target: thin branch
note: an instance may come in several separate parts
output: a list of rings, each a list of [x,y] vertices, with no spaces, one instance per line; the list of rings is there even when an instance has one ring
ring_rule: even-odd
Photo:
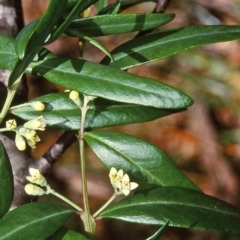
[[[35,160],[31,167],[38,168],[43,174],[47,172],[50,168],[59,158],[69,147],[71,144],[75,142],[77,138],[73,131],[65,131],[60,137],[54,145],[50,147],[46,153],[41,157],[37,160]]]
[[[156,13],[164,13],[171,2],[171,0],[158,0],[157,4],[154,11]]]

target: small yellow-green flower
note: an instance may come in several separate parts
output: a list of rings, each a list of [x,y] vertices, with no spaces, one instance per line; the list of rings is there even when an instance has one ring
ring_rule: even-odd
[[[45,194],[45,191],[41,188],[35,185],[31,184],[26,184],[28,185],[25,185],[24,189],[27,194],[29,195],[40,196]]]
[[[24,127],[22,127],[15,132],[18,132],[22,137],[26,138],[24,139],[31,148],[36,148],[36,142],[39,142],[40,140],[39,136],[37,135],[35,130],[28,129]]]
[[[120,195],[120,194],[124,194],[126,197],[130,192],[130,191],[138,187],[138,184],[134,182],[130,182],[129,176],[126,174],[124,174],[122,169],[121,168],[118,172],[114,167],[112,167],[109,174],[110,180],[111,183],[114,188],[116,193]]]
[[[117,168],[112,167],[109,174],[110,180],[111,183],[114,188],[117,188],[116,184],[122,180],[123,176],[123,171],[121,168],[118,172],[116,169]]]
[[[32,101],[34,102],[29,103],[32,108],[36,111],[43,111],[45,108],[45,104],[41,103],[43,102],[37,101]]]
[[[129,176],[126,174],[125,174],[122,179],[121,183],[121,187],[120,185],[118,186],[119,190],[119,192],[125,195],[126,197],[130,192],[130,191],[138,187],[138,184],[134,182],[130,182]]]
[[[6,127],[8,130],[12,130],[16,128],[17,126],[16,120],[15,119],[11,119],[7,121],[6,122]]]
[[[16,132],[15,141],[15,143],[17,147],[20,151],[24,151],[26,148],[26,143],[24,139],[19,132]]]
[[[33,130],[37,130],[44,131],[46,126],[46,124],[44,120],[43,121],[43,116],[39,116],[38,118],[31,120],[25,123],[23,126],[25,128]]]
[[[27,139],[31,139],[36,135],[36,131],[34,130],[28,129],[24,127],[22,127],[18,129],[18,131],[21,135]]]
[[[37,134],[30,139],[26,139],[26,140],[28,144],[31,148],[36,148],[36,142],[39,142],[40,140],[39,136]]]
[[[26,179],[32,183],[39,184],[37,185],[43,186],[47,186],[47,182],[43,175],[42,175],[38,169],[33,168],[29,168],[29,172],[31,176],[27,176]]]

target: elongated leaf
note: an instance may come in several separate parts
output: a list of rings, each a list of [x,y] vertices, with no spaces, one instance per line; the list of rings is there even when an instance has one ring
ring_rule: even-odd
[[[63,227],[58,230],[52,235],[48,238],[46,239],[49,240],[88,240],[88,238],[87,238],[83,235],[79,233],[72,230],[70,230],[64,227]]]
[[[149,188],[157,185],[160,186],[178,186],[192,189],[199,190],[197,186],[192,183],[174,164],[168,156],[162,151],[156,147],[138,138],[125,134],[116,132],[104,131],[93,131],[84,134],[84,138],[95,153],[107,168],[115,167],[117,169],[123,169],[130,177],[130,179],[139,184],[138,190],[144,188]]]
[[[116,101],[136,104],[166,109],[179,109],[188,107],[193,103],[192,99],[180,91],[154,80],[138,76],[110,67],[82,60],[74,59],[67,59],[56,58],[52,59],[48,59],[37,63],[33,63],[27,68],[26,73],[43,75],[48,79],[53,82],[74,90],[91,95],[109,99]],[[11,59],[12,61],[8,63],[4,61],[0,60],[0,68],[6,68],[13,69],[15,62],[14,53],[12,43],[12,38],[8,39],[9,48],[5,50],[0,46],[0,57],[3,56]],[[3,37],[1,41],[5,41]]]
[[[6,151],[1,141],[0,142],[0,218],[4,216],[8,211],[11,205],[13,198],[14,190],[13,175],[11,165]]]
[[[135,75],[110,67],[82,60],[78,59],[73,59],[55,58],[46,60],[40,63],[33,64],[27,69],[30,74],[40,75],[52,82],[76,91],[94,96],[98,96],[104,98],[120,102],[130,103],[165,109],[174,109],[185,108],[193,104],[192,99],[180,91],[157,81]]]
[[[87,112],[85,124],[85,128],[91,128],[112,126],[124,124],[136,123],[149,121],[172,114],[182,110],[165,110],[157,109],[141,106],[130,104],[121,104],[104,100],[95,100],[94,104]],[[48,126],[59,128],[76,130],[80,128],[81,113],[79,108],[73,101],[69,99],[69,93],[55,93],[44,96],[32,100],[32,102],[37,101],[42,101],[45,105],[45,110],[38,112],[29,106],[25,107],[18,108],[10,112],[13,114],[26,120],[30,120],[35,118],[39,116],[43,116]]]
[[[71,29],[75,31],[79,31],[82,34],[92,37],[108,35],[125,33],[150,29],[160,26],[169,22],[174,18],[174,14],[115,14],[117,15],[112,15],[96,16],[87,18],[83,18],[75,20],[71,23],[68,29],[68,32],[71,33]]]
[[[182,188],[170,187],[161,187],[156,189],[136,194],[121,201],[113,205],[104,211],[100,216],[103,218],[115,218],[131,222],[158,225],[162,225],[169,221],[169,226],[207,230],[213,230],[223,232],[240,233],[240,210],[229,204],[216,198],[206,195],[200,192]]]
[[[126,69],[149,62],[154,61],[165,58],[190,48],[202,45],[234,40],[240,39],[240,26],[218,26],[196,26],[184,27],[176,29],[172,29],[164,31],[156,32],[127,42],[114,49],[111,53],[116,63],[110,62],[108,58],[103,59],[102,63],[109,64],[122,69]]]
[[[112,13],[111,11],[111,14],[117,14],[119,11],[121,4],[120,0],[117,0],[115,4],[115,8],[114,6]]]
[[[45,239],[53,233],[67,221],[75,212],[75,211],[67,209],[63,206],[47,202],[35,202],[33,203],[25,204],[15,209],[8,214],[4,218],[0,219],[0,232],[1,240],[7,240],[11,239],[18,240],[26,240],[26,235],[28,239],[41,240]]]

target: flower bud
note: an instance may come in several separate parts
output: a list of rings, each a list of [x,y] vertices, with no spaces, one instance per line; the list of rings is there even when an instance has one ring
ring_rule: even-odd
[[[35,185],[31,184],[26,184],[28,185],[25,185],[24,189],[27,194],[29,195],[40,196],[45,194],[45,191],[41,188]]]
[[[36,111],[43,111],[45,108],[45,104],[41,103],[43,102],[38,101],[34,101],[29,103],[32,108]]]
[[[31,120],[25,123],[23,126],[25,128],[33,130],[37,130],[44,131],[46,126],[46,124],[44,120],[43,121],[43,116],[39,116],[38,118]]]
[[[26,143],[24,139],[19,133],[20,132],[16,132],[15,143],[17,147],[20,151],[24,151],[26,148]]]
[[[81,106],[81,101],[79,95],[80,94],[76,91],[71,91],[69,95],[69,98],[73,101],[74,101],[75,104],[79,106]]]
[[[8,130],[12,130],[16,128],[17,126],[16,120],[15,119],[11,119],[7,121],[6,122],[6,127]]]

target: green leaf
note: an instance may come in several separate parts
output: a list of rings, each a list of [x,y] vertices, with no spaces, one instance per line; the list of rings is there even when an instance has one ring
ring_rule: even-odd
[[[108,169],[114,166],[117,170],[121,169],[129,175],[131,180],[139,184],[137,190],[159,186],[178,186],[192,189],[199,190],[197,186],[190,181],[174,164],[168,156],[160,149],[138,138],[125,134],[116,132],[104,131],[92,131],[84,134],[84,138],[98,157]]]
[[[158,240],[160,236],[161,236],[168,226],[169,225],[169,221],[167,221],[155,234],[145,240]]]
[[[67,8],[68,8],[72,5],[73,8],[71,9],[69,13],[68,12],[66,18],[63,22],[56,30],[52,35],[50,39],[47,43],[49,43],[55,41],[65,30],[69,25],[79,14],[90,6],[98,0],[77,0],[73,6],[72,3],[68,3]]]
[[[120,12],[128,8],[138,4],[140,3],[149,2],[158,2],[158,0],[124,0],[126,1],[121,1]],[[99,14],[103,15],[107,14],[111,12],[115,5],[114,3],[112,4],[111,4],[101,10],[98,14],[101,15]]]
[[[162,225],[169,221],[169,226],[187,228],[192,228],[204,230],[213,230],[223,232],[240,233],[240,210],[230,204],[213,197],[206,195],[201,192],[195,191],[188,189],[173,187],[162,187],[155,189],[136,194],[125,199],[113,205],[100,214],[100,217],[105,218],[114,218],[126,221],[144,224]]]
[[[107,57],[102,60],[102,63],[111,65],[122,69],[126,69],[149,62],[150,62],[165,58],[190,48],[208,44],[233,40],[240,39],[240,26],[216,26],[193,26],[167,30],[156,32],[127,42],[114,49],[111,53],[114,59],[115,59],[115,63],[110,61]]]
[[[96,4],[96,6],[98,10],[99,11],[105,7],[107,6],[107,0],[99,0]]]
[[[10,213],[0,220],[0,232],[1,240],[7,240],[11,239],[18,240],[25,240],[27,235],[27,239],[42,240],[47,238],[63,225],[75,212],[64,207],[60,205],[55,204],[48,202],[35,202],[26,204],[19,207],[10,212]]]
[[[12,69],[16,62],[18,58],[17,58],[14,46],[14,38],[13,38],[3,35],[0,34],[0,68],[3,69]]]
[[[23,59],[25,55],[29,55],[30,54],[33,58],[36,53],[37,53],[36,49],[43,46],[46,39],[52,31],[55,26],[58,22],[66,8],[68,0],[51,0],[48,7],[46,12],[45,13],[39,20],[32,22],[21,30],[16,39],[15,45],[17,54],[20,59]]]
[[[76,37],[78,37],[88,42],[93,45],[99,49],[104,53],[110,57],[113,62],[114,60],[111,55],[110,53],[104,46],[94,39],[85,35],[81,34],[81,33],[74,30],[72,30],[71,33],[73,35]]]
[[[83,235],[75,231],[67,229],[68,228],[63,227],[59,229],[56,232],[48,238],[46,239],[49,240],[61,240],[59,239],[64,240],[90,240]]]
[[[92,37],[109,35],[126,33],[130,32],[146,30],[158,27],[169,22],[174,18],[175,14],[119,14],[113,15],[109,14],[111,15],[97,16],[87,18],[83,18],[74,20],[70,25],[67,32],[71,33],[71,29],[82,34]]]
[[[165,109],[176,109],[185,108],[193,104],[193,100],[182,92],[172,87],[152,79],[142,77],[122,71],[118,69],[78,59],[73,59],[56,58],[52,59],[48,59],[44,61],[36,63],[32,63],[28,69],[27,68],[29,74],[40,75],[52,82],[73,90],[90,95],[104,98],[120,102],[129,103]]]
[[[151,108],[132,104],[122,104],[101,99],[96,99],[91,107],[87,112],[85,124],[85,128],[96,128],[101,127],[114,126],[124,124],[136,123],[149,121],[172,114],[173,114],[186,109],[174,110],[167,110]],[[30,120],[38,117],[43,116],[48,126],[59,128],[76,130],[80,128],[81,113],[79,108],[73,101],[69,99],[69,93],[55,93],[47,95],[32,100],[31,102],[38,101],[42,101],[45,105],[45,110],[40,112],[35,111],[34,109],[29,106],[25,107],[21,107],[10,111],[11,113],[26,120]]]
[[[17,36],[14,43],[15,43],[15,51],[17,55],[18,58],[23,59],[25,54],[26,49],[27,51],[27,46],[32,35],[33,35],[34,31],[34,30],[39,22],[40,19],[37,19],[31,22],[22,29]]]
[[[45,13],[37,22],[36,24],[32,24],[29,31],[29,27],[23,28],[19,34],[16,39],[15,46],[20,59],[16,63],[9,77],[8,85],[9,89],[14,89],[14,84],[20,82],[19,77],[23,74],[25,70],[32,61],[35,56],[40,50],[46,42],[46,40],[61,17],[64,12],[67,5],[68,0],[60,0],[62,1],[55,0],[51,0]]]
[[[13,199],[14,191],[13,175],[11,165],[6,151],[1,141],[0,142],[0,189],[0,218],[4,216],[8,211],[11,205]]]
[[[117,14],[119,11],[121,4],[120,0],[116,0],[116,3],[113,5],[115,5],[111,13],[112,14]]]

